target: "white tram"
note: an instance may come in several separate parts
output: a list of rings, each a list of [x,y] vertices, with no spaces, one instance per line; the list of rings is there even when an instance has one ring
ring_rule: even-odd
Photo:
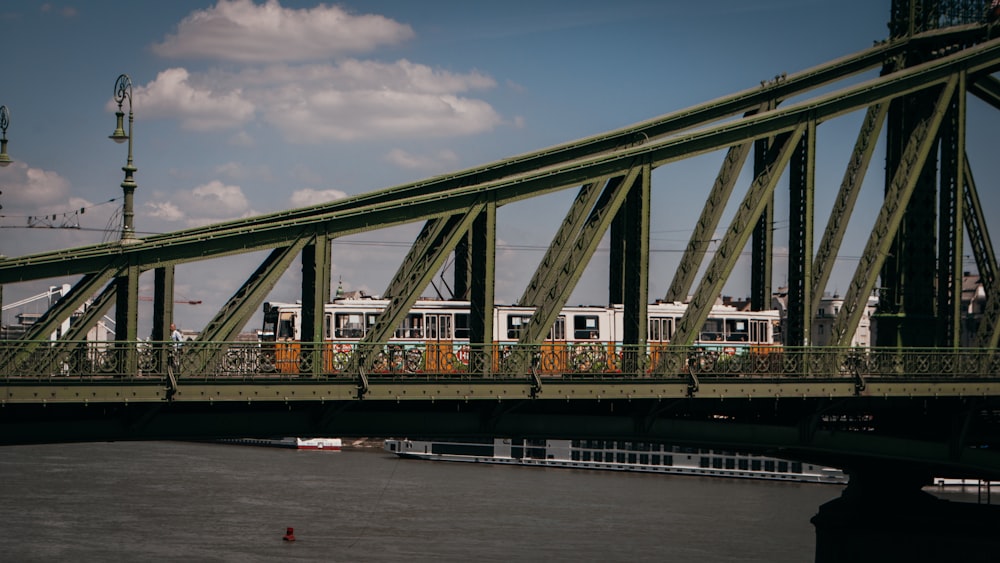
[[[470,305],[469,301],[418,300],[389,339],[388,345],[406,358],[405,365],[383,365],[383,369],[416,372],[464,371],[469,355]],[[537,367],[541,373],[564,373],[568,371],[615,370],[615,358],[621,358],[624,320],[622,306],[611,307],[591,306],[571,306],[563,309],[540,349],[543,360]],[[761,352],[780,345],[779,312],[774,310],[748,312],[725,305],[715,305],[696,340],[696,345],[720,354],[737,354],[750,350]],[[327,370],[338,371],[335,356],[348,357],[357,342],[373,327],[379,314],[388,306],[390,301],[363,296],[359,298],[339,298],[325,305],[322,327]],[[282,371],[294,371],[301,333],[301,304],[270,302],[264,305],[263,340],[274,342],[277,368]],[[530,307],[497,304],[493,311],[493,346],[498,356],[517,343],[534,310]],[[684,303],[658,303],[648,305],[647,355],[652,355],[669,344],[676,326],[686,309]]]

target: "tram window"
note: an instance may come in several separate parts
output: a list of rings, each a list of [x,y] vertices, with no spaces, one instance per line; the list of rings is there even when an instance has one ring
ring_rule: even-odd
[[[530,315],[509,315],[507,319],[507,339],[519,339],[522,333],[526,328],[531,319]]]
[[[332,314],[328,313],[324,313],[324,339],[330,339],[332,332]]]
[[[560,315],[555,322],[552,329],[550,330],[549,337],[550,340],[566,340],[565,317]]]
[[[426,335],[428,339],[434,340],[439,338],[438,334],[438,330],[437,315],[427,315],[426,322]]]
[[[595,315],[576,315],[574,318],[574,340],[599,340],[599,318]]]
[[[295,337],[294,331],[295,321],[295,314],[290,312],[280,313],[278,324],[277,338],[286,338],[291,339]]]
[[[749,334],[748,321],[741,319],[725,319],[726,329],[726,340],[733,342],[747,342],[749,339]]]
[[[427,315],[427,322],[428,338],[444,340],[449,340],[452,338],[451,321],[451,314],[443,314],[441,315]],[[436,335],[429,334],[436,320]]]
[[[470,314],[466,313],[455,313],[455,338],[465,340],[469,338],[470,320]]]
[[[396,338],[403,338],[414,339],[423,337],[423,313],[409,313],[403,320],[395,333]]]
[[[363,322],[365,316],[361,313],[337,313],[335,316],[335,330],[334,332],[335,338],[359,338],[363,337],[365,328]]]
[[[660,333],[661,319],[655,318],[651,318],[649,321],[649,330],[648,341],[660,341],[661,337]]]
[[[701,332],[700,340],[705,341],[722,341],[724,336],[723,327],[723,323],[722,319],[712,318],[708,318]]]

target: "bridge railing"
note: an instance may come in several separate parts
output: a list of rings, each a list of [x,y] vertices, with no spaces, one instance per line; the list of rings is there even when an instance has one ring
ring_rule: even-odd
[[[177,380],[232,378],[308,378],[355,379],[361,370],[368,379],[540,378],[685,378],[693,375],[702,381],[718,378],[744,378],[767,379],[794,378],[870,379],[879,378],[1000,378],[1000,357],[995,350],[971,349],[893,349],[725,345],[682,347],[663,345],[627,346],[612,342],[579,344],[547,343],[533,347],[510,344],[479,346],[453,342],[428,342],[361,345],[357,343],[237,342],[43,342],[0,341],[0,378],[9,379],[173,377]],[[357,362],[361,355],[369,361]]]

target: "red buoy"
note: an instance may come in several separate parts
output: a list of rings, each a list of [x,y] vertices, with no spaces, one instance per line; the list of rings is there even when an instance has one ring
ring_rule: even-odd
[[[289,526],[286,530],[286,534],[283,536],[283,540],[286,541],[295,541],[294,530],[294,528],[290,527]]]

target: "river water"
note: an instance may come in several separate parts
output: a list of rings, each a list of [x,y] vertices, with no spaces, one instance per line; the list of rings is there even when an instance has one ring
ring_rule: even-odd
[[[595,561],[812,562],[816,535],[809,521],[821,504],[840,495],[840,486],[433,462],[397,459],[379,451],[313,452],[229,445],[175,442],[122,442],[35,446],[11,446],[0,448],[0,556],[5,561],[243,561]],[[282,541],[286,527],[293,527],[297,542]]]

